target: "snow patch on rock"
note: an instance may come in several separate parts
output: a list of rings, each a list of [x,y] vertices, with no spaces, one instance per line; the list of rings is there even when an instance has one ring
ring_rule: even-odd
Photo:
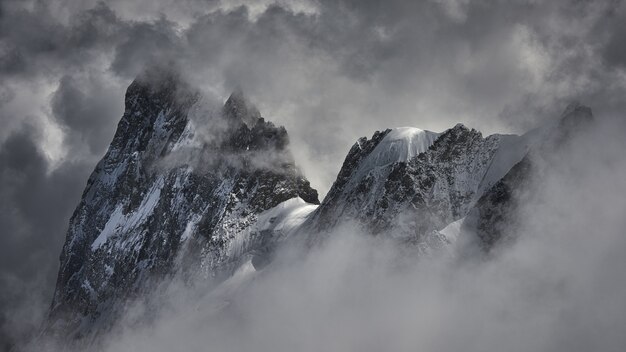
[[[362,164],[359,172],[364,173],[373,169],[396,162],[405,162],[426,151],[435,141],[441,134],[412,127],[402,127],[392,129],[383,139],[370,154]]]
[[[460,234],[462,225],[465,219],[465,217],[459,219],[448,224],[447,226],[437,232],[445,237],[445,239],[450,243],[455,243]]]
[[[318,206],[305,202],[301,197],[296,197],[281,203],[275,207],[268,210],[260,214],[256,226],[258,230],[270,230],[275,231],[287,236],[294,232]]]
[[[101,247],[110,237],[121,232],[128,232],[142,224],[153,212],[160,198],[160,194],[164,184],[164,180],[160,177],[155,182],[147,194],[138,208],[134,211],[124,214],[123,211],[124,206],[123,203],[119,203],[109,218],[103,229],[91,245],[92,252]]]

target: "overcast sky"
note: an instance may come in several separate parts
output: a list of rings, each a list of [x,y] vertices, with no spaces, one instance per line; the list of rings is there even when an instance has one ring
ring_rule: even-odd
[[[439,132],[460,122],[485,132],[522,132],[557,117],[573,99],[590,106],[599,118],[617,116],[626,108],[626,5],[621,1],[599,1],[357,0],[312,1],[114,0],[2,0],[0,8],[0,340],[25,333],[40,320],[50,300],[68,220],[95,165],[104,154],[122,114],[124,89],[147,64],[173,60],[190,80],[206,92],[224,100],[235,87],[241,87],[266,118],[287,128],[296,160],[322,196],[331,185],[347,151],[357,138],[388,127],[413,126]],[[11,320],[17,315],[31,319]]]

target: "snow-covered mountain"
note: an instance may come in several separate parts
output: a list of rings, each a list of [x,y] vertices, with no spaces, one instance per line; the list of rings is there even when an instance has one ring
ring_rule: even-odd
[[[316,192],[297,168],[288,148],[289,141],[286,130],[265,120],[240,92],[233,93],[223,106],[218,107],[171,72],[156,70],[139,77],[128,88],[125,99],[125,111],[109,149],[90,177],[80,203],[73,214],[61,256],[61,265],[47,328],[48,332],[77,337],[92,333],[112,322],[130,299],[138,297],[165,278],[178,274],[222,281],[266,264],[277,247],[286,241],[302,239],[311,246],[325,240],[340,224],[351,223],[367,233],[395,238],[424,252],[447,246],[462,233],[476,236],[486,249],[501,239],[503,228],[511,223],[519,192],[530,180],[528,169],[533,165],[529,152],[541,152],[547,132],[555,143],[566,137],[568,128],[591,115],[587,107],[570,107],[557,127],[532,131],[522,136],[497,134],[485,137],[478,131],[459,124],[440,133],[405,127],[375,132],[371,138],[361,138],[352,146],[331,189],[320,205]]]
[[[444,245],[454,240],[438,231],[464,217],[484,192],[508,172],[510,168],[523,158],[529,148],[530,136],[496,135],[485,137],[476,130],[458,124],[452,128],[441,133],[420,130],[415,128],[397,128],[375,133],[371,139],[361,138],[354,144],[345,160],[337,179],[318,209],[307,220],[305,227],[314,238],[323,238],[323,233],[330,231],[341,222],[352,221],[360,225],[363,230],[377,234],[383,233],[417,243],[424,250]]]
[[[510,240],[515,237],[519,221],[518,215],[520,206],[525,203],[534,195],[533,184],[536,180],[540,179],[543,168],[537,166],[554,155],[561,148],[567,147],[567,143],[572,140],[572,135],[586,130],[593,119],[591,109],[578,103],[572,103],[566,109],[557,123],[532,132],[534,141],[532,149],[515,165],[491,187],[483,194],[474,207],[463,221],[459,230],[468,236],[475,237],[475,241],[482,250],[489,251],[499,242],[503,240]]]
[[[124,301],[145,291],[151,284],[174,272],[199,271],[206,277],[228,277],[245,257],[268,245],[269,238],[262,231],[250,231],[260,214],[284,202],[318,203],[317,193],[297,169],[288,149],[287,130],[264,120],[256,109],[245,100],[240,92],[235,92],[226,102],[222,109],[216,109],[197,92],[170,72],[152,71],[134,81],[128,88],[125,99],[125,111],[109,149],[90,177],[80,203],[73,214],[61,256],[61,263],[48,326],[50,331],[64,331],[76,336],[89,332],[94,323],[106,321]],[[294,225],[289,222],[281,225],[286,228]]]

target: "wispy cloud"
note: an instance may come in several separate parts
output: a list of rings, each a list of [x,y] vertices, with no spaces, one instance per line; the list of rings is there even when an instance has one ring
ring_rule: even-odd
[[[460,121],[487,132],[522,131],[556,115],[574,98],[592,106],[598,117],[622,119],[626,86],[626,66],[623,53],[625,6],[622,2],[460,1],[328,1],[300,2],[150,1],[8,1],[0,4],[0,178],[2,203],[0,257],[2,336],[27,336],[32,323],[19,324],[14,317],[23,316],[21,307],[46,306],[54,281],[58,253],[63,241],[65,227],[90,172],[107,147],[123,109],[123,93],[128,84],[146,65],[165,60],[173,60],[193,83],[211,95],[225,98],[234,87],[240,87],[257,103],[264,116],[288,129],[295,159],[322,194],[329,188],[350,145],[360,136],[372,134],[373,130],[406,125],[440,131]],[[610,173],[602,173],[601,180],[614,182]],[[22,297],[38,297],[35,305]],[[38,294],[24,295],[38,286]],[[623,210],[618,202],[613,209]]]

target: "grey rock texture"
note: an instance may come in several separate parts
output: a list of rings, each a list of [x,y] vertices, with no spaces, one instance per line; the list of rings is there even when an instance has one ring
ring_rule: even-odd
[[[315,233],[332,231],[340,222],[351,221],[361,226],[362,230],[377,234],[386,234],[419,244],[425,248],[443,246],[452,240],[437,232],[454,221],[463,218],[474,205],[484,191],[488,188],[526,154],[527,147],[521,137],[509,135],[494,135],[484,138],[480,132],[460,124],[439,134],[426,131],[413,133],[426,134],[419,139],[407,139],[412,143],[427,141],[413,153],[408,153],[408,157],[398,151],[406,147],[406,140],[397,142],[397,136],[407,134],[405,129],[388,130],[375,133],[371,139],[361,138],[351,149],[346,158],[336,181],[320,206],[303,226],[316,237],[324,237]],[[397,158],[390,158],[385,154],[390,145]]]
[[[573,102],[565,111],[556,125],[544,127],[540,132],[541,140],[534,144],[525,157],[518,163],[501,179],[482,196],[470,212],[463,225],[464,232],[476,237],[478,245],[483,251],[489,252],[502,242],[513,241],[517,235],[520,222],[519,216],[522,205],[527,203],[536,191],[534,189],[535,182],[541,182],[542,167],[549,166],[549,158],[554,157],[563,148],[567,148],[568,144],[576,134],[583,133],[593,120],[593,115],[590,108]]]
[[[446,247],[464,233],[473,235],[482,249],[488,251],[508,236],[514,236],[517,212],[528,196],[535,176],[536,157],[565,146],[571,135],[591,119],[591,110],[578,104],[567,109],[558,125],[521,136],[497,134],[485,137],[478,131],[459,124],[441,133],[406,127],[377,132],[369,139],[362,137],[352,146],[332,187],[320,205],[317,193],[297,168],[288,148],[289,140],[286,130],[265,120],[254,106],[247,101],[241,91],[235,91],[223,106],[217,107],[170,71],[153,70],[138,78],[129,86],[125,99],[125,111],[109,149],[90,177],[80,203],[73,214],[61,256],[61,265],[47,329],[49,333],[78,338],[92,334],[112,323],[124,308],[125,303],[143,295],[164,279],[179,273],[184,278],[222,281],[244,263],[256,266],[266,265],[279,243],[294,238],[318,244],[344,223],[356,224],[358,230],[378,236],[390,236],[423,252]]]
[[[238,91],[230,97],[222,109],[217,111],[203,110],[203,99],[197,91],[187,85],[174,73],[163,71],[151,71],[137,79],[129,86],[125,98],[125,111],[109,149],[90,176],[82,198],[71,219],[66,241],[60,257],[61,264],[48,325],[49,331],[62,331],[76,338],[88,333],[95,323],[107,323],[123,303],[149,289],[152,282],[174,273],[198,269],[206,277],[226,276],[245,255],[266,244],[262,233],[251,233],[249,229],[259,214],[291,198],[299,197],[310,203],[318,203],[317,193],[296,167],[288,149],[289,140],[285,129],[264,120]]]

